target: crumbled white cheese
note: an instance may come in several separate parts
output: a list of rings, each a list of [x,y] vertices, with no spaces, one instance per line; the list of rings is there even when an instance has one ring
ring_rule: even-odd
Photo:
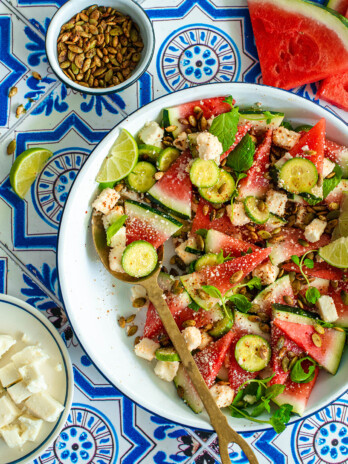
[[[43,422],[42,420],[26,414],[22,414],[18,419],[18,420],[21,425],[22,431],[22,435],[27,441],[31,441],[33,442],[37,440],[40,431],[42,426]]]
[[[323,168],[322,175],[323,173],[323,178],[325,178],[333,171],[335,167],[335,163],[334,163],[327,158],[324,158],[323,163]]]
[[[27,387],[26,383],[23,381],[19,381],[21,382],[16,383],[7,389],[7,391],[10,396],[14,402],[18,404],[22,402],[28,398],[32,393]]]
[[[6,353],[16,342],[16,340],[12,337],[10,335],[2,334],[0,336],[0,357],[1,359],[2,355]]]
[[[212,395],[218,407],[221,408],[227,407],[232,404],[234,397],[234,390],[228,385],[223,385],[215,384],[210,388],[210,392]]]
[[[21,425],[17,423],[15,423],[5,426],[0,429],[0,433],[5,442],[9,448],[13,448],[17,447],[22,448],[26,441],[27,441],[25,436],[23,435],[23,431]]]
[[[102,219],[104,227],[107,230],[109,226],[115,222],[120,216],[124,215],[124,210],[123,206],[117,206],[117,205],[107,214],[102,216]]]
[[[156,350],[160,347],[160,344],[148,338],[144,338],[136,345],[135,346],[134,351],[137,356],[149,361],[151,361],[155,358],[155,354]]]
[[[177,361],[172,362],[164,361],[157,361],[154,371],[157,376],[163,380],[169,382],[173,381],[173,380],[176,375],[180,363]]]
[[[210,128],[212,124],[215,117],[213,114],[208,120],[207,118],[207,125],[208,129]]]
[[[285,213],[285,209],[287,201],[287,195],[276,191],[271,189],[267,192],[266,199],[266,203],[270,212],[278,216],[282,217]]]
[[[25,365],[43,361],[48,359],[48,355],[38,346],[31,345],[24,348],[12,356],[11,359],[17,368],[21,367]]]
[[[55,422],[58,418],[60,413],[64,410],[64,406],[48,394],[43,392],[39,393],[35,393],[25,401],[25,405],[33,415],[42,419],[49,422]]]
[[[279,269],[278,266],[273,265],[269,260],[268,262],[262,263],[257,266],[252,272],[253,277],[257,277],[261,279],[262,286],[263,285],[269,285],[273,283],[276,279],[279,273]]]
[[[220,156],[223,151],[223,147],[221,143],[217,137],[209,132],[205,131],[198,134],[197,139],[197,148],[198,154],[201,159],[207,160],[211,160],[215,161],[218,166],[220,163]]]
[[[175,253],[182,259],[185,264],[189,265],[189,264],[197,259],[197,255],[194,254],[186,251],[185,250],[187,246],[192,246],[192,242],[188,239],[177,247],[175,249]]]
[[[249,404],[251,405],[255,403],[257,400],[256,396],[254,395],[252,395],[248,394],[244,396],[243,399],[245,401]]]
[[[272,138],[273,144],[279,147],[283,148],[287,150],[291,150],[296,144],[299,140],[301,136],[300,134],[294,131],[289,130],[282,126],[280,126],[273,131]]]
[[[6,394],[0,398],[0,427],[3,427],[9,425],[20,413],[20,411],[15,404],[7,394]]]
[[[27,386],[28,390],[32,393],[38,393],[42,391],[47,389],[47,384],[38,364],[37,363],[26,365],[18,369],[21,375]]]
[[[145,123],[144,127],[140,130],[139,135],[139,137],[144,144],[152,145],[154,146],[161,147],[161,143],[164,135],[164,131],[159,125],[156,121],[151,121],[146,123]]]
[[[200,330],[196,327],[192,326],[193,327],[188,327],[183,330],[182,333],[184,339],[189,350],[190,351],[192,351],[200,346],[202,339]]]
[[[319,311],[320,316],[323,321],[328,322],[333,322],[337,320],[338,316],[335,304],[333,298],[327,295],[323,295],[317,300],[316,305]]]
[[[21,380],[21,376],[18,370],[13,362],[11,362],[3,366],[0,370],[0,382],[2,386],[2,387],[6,388],[20,380]]]
[[[173,143],[174,147],[181,151],[183,151],[187,149],[189,145],[188,141],[188,137],[186,132],[181,132],[174,141]]]
[[[227,205],[226,210],[227,214],[229,217],[233,225],[238,226],[242,226],[250,222],[250,218],[246,215],[243,202],[236,202],[232,205]]]
[[[110,213],[112,209],[113,209],[120,197],[120,194],[113,189],[111,188],[105,188],[94,201],[92,204],[92,208],[104,214],[106,214]]]
[[[124,270],[122,266],[122,258],[123,252],[125,248],[124,246],[117,246],[113,248],[112,247],[109,253],[109,266],[112,271],[120,272],[124,272]]]
[[[310,223],[310,224],[305,227],[304,235],[306,240],[309,242],[313,243],[318,241],[323,233],[328,223],[317,218]]]
[[[321,186],[315,185],[311,190],[311,194],[318,198],[323,198],[323,186]]]
[[[198,347],[199,350],[202,350],[213,341],[213,337],[212,337],[206,332],[202,332],[201,335],[201,342],[199,346]]]

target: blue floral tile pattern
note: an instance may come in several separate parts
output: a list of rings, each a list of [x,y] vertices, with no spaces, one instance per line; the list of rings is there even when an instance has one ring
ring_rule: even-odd
[[[59,331],[69,350],[74,367],[75,389],[74,404],[64,428],[54,444],[35,460],[34,464],[178,464],[213,464],[220,463],[218,441],[215,434],[174,424],[137,406],[104,379],[81,348],[69,323],[62,304],[56,268],[56,253],[57,234],[62,213],[71,185],[96,144],[117,124],[139,107],[166,93],[211,82],[262,82],[261,73],[246,0],[138,0],[152,21],[156,36],[156,50],[150,67],[137,83],[118,94],[99,96],[79,94],[58,81],[49,66],[45,51],[45,34],[52,16],[66,0],[2,0],[0,4],[0,143],[1,151],[0,182],[0,293],[7,293],[22,298],[43,312]],[[253,447],[260,464],[348,464],[348,393],[315,414],[291,425],[279,436],[271,429],[242,435]],[[25,201],[20,200],[11,189],[8,174],[14,160],[22,151],[38,145],[51,149],[53,155],[34,183]],[[347,122],[347,113],[316,99],[317,83],[295,88],[293,92],[324,106]],[[229,452],[232,464],[247,464],[246,458],[236,444],[230,444]],[[4,152],[7,145],[15,137],[17,144],[15,155],[9,157]],[[27,111],[19,120],[15,116],[15,108],[22,103]],[[18,94],[9,100],[7,93],[12,86],[18,87]],[[33,77],[34,70],[43,77],[39,81]]]

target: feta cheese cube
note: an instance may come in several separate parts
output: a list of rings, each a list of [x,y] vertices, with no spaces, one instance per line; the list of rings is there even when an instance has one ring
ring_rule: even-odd
[[[234,398],[234,390],[228,385],[223,385],[215,384],[210,388],[210,392],[212,395],[216,403],[219,408],[223,408],[228,406],[231,405]]]
[[[266,199],[266,203],[268,207],[270,212],[276,215],[282,217],[285,213],[285,209],[287,201],[287,195],[276,191],[274,190],[270,190],[267,192]]]
[[[21,380],[21,376],[18,370],[13,362],[10,362],[0,369],[0,382],[2,386],[6,388],[20,380]]]
[[[262,285],[269,285],[273,283],[276,279],[279,273],[279,269],[278,266],[274,265],[269,261],[267,261],[267,262],[259,264],[252,272],[252,276],[255,277],[259,277],[261,280]]]
[[[10,425],[5,426],[0,429],[0,433],[1,435],[8,447],[13,448],[17,447],[21,448],[25,443],[27,441],[24,435],[23,436],[23,431],[19,423],[15,423]]]
[[[162,361],[157,361],[157,363],[154,370],[155,374],[163,380],[169,382],[173,380],[176,375],[180,363],[177,361],[172,362]]]
[[[189,145],[188,140],[188,136],[186,132],[181,132],[174,141],[173,144],[178,150],[183,151],[187,149]]]
[[[136,345],[135,346],[134,351],[137,356],[149,361],[151,361],[155,358],[155,354],[156,350],[160,347],[160,344],[148,338],[144,338]]]
[[[22,350],[12,356],[11,359],[17,368],[21,367],[25,365],[43,361],[48,359],[48,355],[38,346],[27,346]]]
[[[20,411],[15,404],[7,394],[6,394],[0,398],[0,427],[3,427],[8,425],[16,419],[20,413]]]
[[[10,396],[14,402],[18,404],[22,402],[28,398],[32,393],[27,387],[24,381],[21,381],[17,383],[8,388],[7,391]]]
[[[202,350],[213,341],[213,337],[212,337],[206,332],[202,332],[201,335],[201,342],[199,346],[198,347],[199,350]]]
[[[323,233],[328,223],[317,218],[310,223],[310,224],[305,227],[304,235],[306,240],[309,242],[313,243],[318,241]]]
[[[122,257],[125,247],[121,246],[117,246],[113,248],[111,248],[109,255],[109,265],[111,270],[113,271],[120,272],[124,272],[122,265]]]
[[[120,216],[124,215],[124,208],[121,206],[117,206],[117,205],[107,214],[102,216],[102,219],[104,227],[107,230],[109,226],[115,222]]]
[[[60,413],[64,410],[64,406],[53,398],[49,394],[41,392],[42,393],[35,393],[25,401],[25,405],[33,415],[42,419],[49,422],[55,422],[58,418]]]
[[[26,414],[22,414],[18,419],[22,429],[22,436],[28,441],[35,442],[38,438],[38,436],[42,426],[43,422],[42,420]]]
[[[198,348],[202,341],[201,333],[199,329],[197,327],[191,326],[193,327],[188,327],[183,330],[182,333],[188,349],[190,350],[188,351],[193,351],[194,349]]]
[[[323,295],[317,300],[316,305],[319,311],[320,316],[323,321],[328,322],[333,322],[337,320],[338,316],[335,304],[333,298],[327,295]]]
[[[175,248],[175,253],[183,260],[185,264],[189,265],[189,264],[197,259],[197,255],[194,254],[189,252],[185,251],[185,247],[190,246],[190,239],[188,239]]]
[[[328,158],[324,158],[323,163],[323,168],[322,175],[323,173],[323,178],[325,178],[333,171],[335,167],[335,163],[334,163],[330,160]]]
[[[98,197],[96,198],[92,204],[92,206],[95,210],[100,212],[104,214],[106,214],[110,213],[112,209],[113,209],[120,197],[120,194],[117,192],[112,188],[107,188],[102,190]]]
[[[0,337],[0,359],[4,353],[5,354],[16,342],[16,340],[12,337],[9,335],[1,334]]]
[[[19,371],[23,379],[27,386],[28,390],[32,393],[38,393],[42,391],[47,389],[47,384],[38,364],[30,364],[19,368]]]
[[[323,186],[321,186],[315,185],[311,190],[311,194],[316,197],[319,198],[323,198]]]
[[[233,225],[238,226],[242,226],[250,222],[250,218],[246,215],[244,207],[244,204],[241,202],[236,202],[232,205],[234,206],[228,205],[226,208],[227,213]]]
[[[276,129],[273,132],[272,138],[273,144],[279,147],[283,148],[287,150],[291,150],[296,144],[299,140],[301,136],[300,134],[294,131],[289,130],[282,126],[281,126]]]
[[[217,165],[220,165],[220,156],[223,151],[223,147],[221,143],[217,137],[209,132],[205,131],[206,132],[200,132],[197,137],[197,151],[200,158],[204,160],[211,160],[215,161]]]
[[[161,147],[161,143],[164,135],[164,131],[159,125],[156,121],[152,121],[145,123],[144,127],[141,129],[138,135],[144,144],[153,145],[159,147]]]
[[[305,220],[307,216],[307,210],[305,206],[304,205],[300,205],[298,208],[296,215],[295,225],[300,226],[304,225],[305,224]]]
[[[126,246],[126,228],[127,227],[123,226],[117,231],[117,233],[112,236],[110,243],[110,247],[113,248],[114,248],[119,246],[125,248]]]

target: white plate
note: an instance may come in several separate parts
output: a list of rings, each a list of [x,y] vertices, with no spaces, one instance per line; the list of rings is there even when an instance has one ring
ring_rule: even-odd
[[[314,124],[320,117],[325,117],[327,122],[327,133],[330,138],[342,144],[347,141],[348,133],[346,125],[331,113],[312,102],[288,92],[265,86],[240,83],[207,85],[191,88],[165,96],[136,111],[117,126],[100,142],[84,165],[71,190],[65,208],[60,228],[57,258],[60,284],[66,309],[75,332],[87,353],[108,380],[134,401],[147,409],[176,422],[198,428],[211,429],[206,412],[196,416],[178,397],[173,385],[162,381],[153,373],[153,367],[147,362],[136,357],[133,352],[134,338],[127,338],[125,331],[118,326],[116,318],[133,313],[130,302],[130,286],[113,279],[99,262],[92,243],[90,227],[91,205],[97,191],[95,177],[103,160],[117,137],[121,128],[126,128],[131,134],[136,134],[146,121],[160,118],[162,108],[198,99],[231,94],[236,99],[238,106],[247,107],[261,101],[266,109],[284,111],[287,119],[298,124]],[[347,388],[347,377],[344,371],[348,364],[348,354],[346,350],[342,366],[335,377],[322,372],[308,404],[308,413],[312,413],[337,397]],[[254,430],[266,427],[245,420],[229,418],[229,422],[238,430]]]
[[[0,464],[24,464],[32,461],[46,450],[58,436],[66,421],[71,407],[74,384],[71,362],[65,345],[58,332],[42,313],[30,305],[16,298],[0,294],[0,333],[13,335],[18,341],[16,345],[10,349],[14,352],[28,344],[35,344],[40,343],[42,348],[49,356],[50,360],[45,363],[45,370],[44,374],[48,384],[48,392],[65,406],[57,422],[53,423],[45,422],[36,442],[27,442],[22,449],[16,448],[10,449],[0,437]],[[30,341],[21,346],[21,337],[24,332]],[[59,363],[62,368],[58,373],[55,368]]]

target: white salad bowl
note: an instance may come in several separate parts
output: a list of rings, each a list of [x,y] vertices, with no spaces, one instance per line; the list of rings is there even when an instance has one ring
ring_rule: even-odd
[[[92,360],[109,381],[127,396],[143,407],[172,421],[192,427],[211,430],[207,413],[195,415],[178,396],[172,383],[163,382],[154,373],[153,365],[134,355],[134,338],[127,337],[125,330],[119,327],[116,320],[122,315],[126,316],[135,312],[130,302],[131,286],[116,280],[106,271],[98,258],[93,246],[90,224],[93,200],[98,190],[95,178],[102,162],[123,127],[135,135],[147,120],[160,120],[161,109],[194,100],[232,94],[240,107],[249,107],[260,101],[265,109],[285,112],[286,119],[297,124],[313,124],[323,117],[327,120],[327,137],[342,144],[347,142],[348,130],[344,122],[325,109],[310,101],[283,90],[254,84],[234,83],[207,85],[190,88],[160,98],[134,112],[118,125],[100,142],[82,168],[70,192],[60,225],[57,256],[60,285],[66,310],[76,335]],[[338,374],[334,376],[322,371],[310,398],[306,414],[311,414],[341,395],[347,388],[348,349],[345,351]],[[239,431],[265,429],[264,424],[257,424],[246,420],[229,417],[230,424]],[[146,311],[139,311],[136,321],[141,336]],[[294,416],[291,421],[297,421],[299,416]],[[172,254],[167,251],[167,258]]]

